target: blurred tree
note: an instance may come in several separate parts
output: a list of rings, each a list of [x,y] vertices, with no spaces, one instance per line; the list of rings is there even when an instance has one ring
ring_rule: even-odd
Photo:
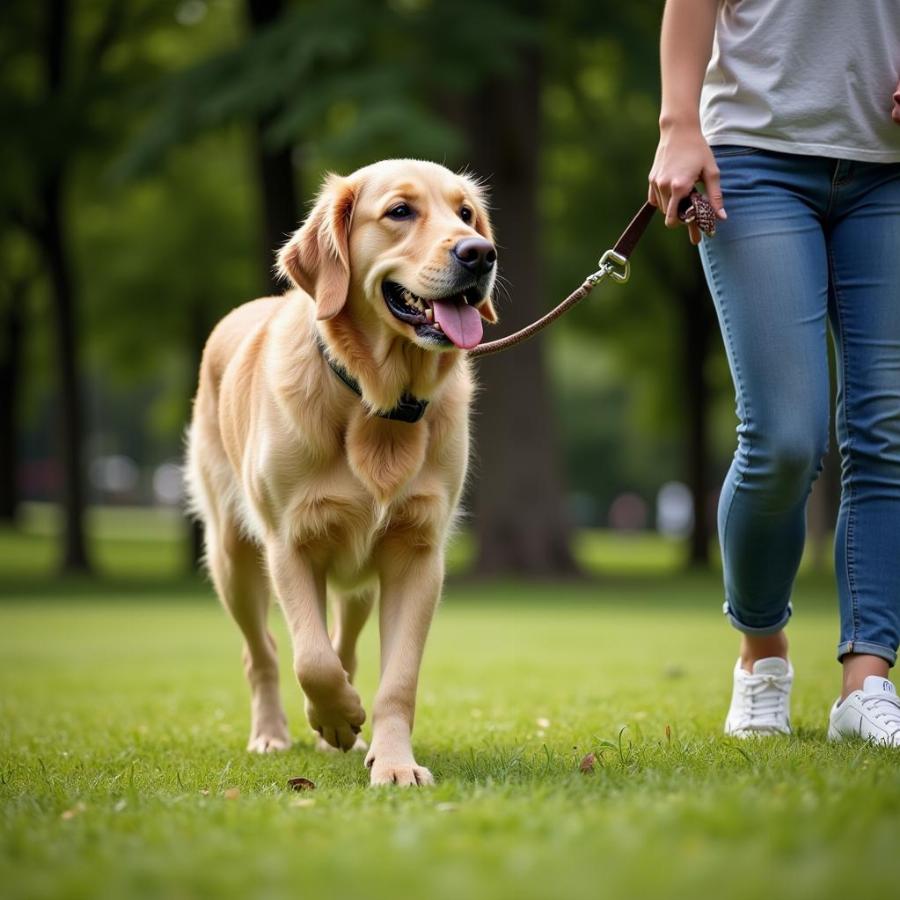
[[[0,151],[0,198],[16,225],[38,251],[49,282],[56,336],[55,368],[59,379],[64,484],[63,567],[84,570],[89,564],[82,523],[84,505],[82,388],[85,350],[102,366],[104,383],[128,383],[129,375],[154,383],[184,379],[175,394],[180,407],[174,432],[182,427],[198,366],[185,364],[186,354],[197,360],[210,326],[226,308],[260,288],[241,273],[244,248],[252,238],[252,212],[230,201],[244,182],[244,172],[233,172],[234,152],[222,173],[217,146],[209,158],[199,158],[189,178],[166,173],[165,186],[128,188],[110,175],[110,164],[122,142],[143,118],[146,98],[155,77],[208,48],[204,36],[189,28],[207,8],[202,2],[172,7],[116,0],[75,7],[59,0],[5,9],[0,28],[5,74],[0,111],[12,137]],[[209,38],[220,47],[230,34],[218,16]],[[13,406],[3,404],[3,438]],[[22,357],[20,339],[16,356],[5,357],[16,366]],[[15,381],[6,366],[1,386]],[[152,230],[144,216],[153,211]]]
[[[38,271],[29,249],[29,239],[17,221],[16,213],[7,208],[0,215],[0,522],[15,524],[20,500],[19,478],[22,407],[24,399],[25,343],[29,314],[29,302],[39,281]]]
[[[19,407],[21,392],[23,353],[27,296],[32,280],[27,276],[11,275],[6,268],[3,278],[4,295],[0,301],[0,522],[12,524],[16,521],[19,499],[18,481],[19,461],[18,445],[19,431]]]
[[[55,339],[55,361],[59,399],[59,448],[63,516],[61,564],[65,570],[85,571],[91,568],[83,524],[85,501],[84,464],[84,421],[80,355],[79,284],[74,276],[70,240],[70,191],[80,163],[87,156],[109,146],[112,136],[124,129],[122,111],[114,118],[103,113],[120,98],[124,84],[132,87],[140,69],[137,53],[111,61],[120,41],[131,31],[140,33],[150,19],[146,9],[117,0],[75,7],[66,0],[45,0],[34,4],[6,5],[0,25],[0,44],[6,76],[0,106],[7,132],[0,158],[0,199],[39,253],[49,287]]]
[[[106,260],[89,274],[91,289],[86,307],[91,367],[110,376],[119,390],[133,391],[149,384],[156,388],[155,400],[149,407],[136,409],[133,430],[141,434],[142,463],[156,465],[181,455],[181,436],[189,416],[202,350],[211,327],[229,309],[262,292],[265,282],[255,249],[259,228],[255,213],[254,195],[247,177],[246,144],[234,130],[208,136],[170,154],[157,171],[125,184],[93,177],[78,194],[78,258]],[[198,534],[189,527],[190,566],[194,565],[199,547]],[[122,444],[106,445],[104,453],[127,452]]]
[[[557,443],[557,429],[543,355],[543,339],[522,344],[513,351],[484,359],[478,364],[486,389],[478,396],[476,426],[478,464],[472,494],[478,543],[476,569],[480,574],[561,575],[578,570],[570,550],[570,532]],[[521,49],[517,67],[512,73],[493,75],[458,104],[459,119],[471,145],[471,167],[489,176],[492,194],[497,200],[492,220],[501,245],[500,264],[504,281],[511,286],[513,303],[503,311],[504,330],[513,331],[540,316],[546,308],[542,266],[544,257],[539,198],[541,122],[542,53],[539,43],[533,42]]]
[[[657,138],[658,96],[657,38],[662,4],[625,7],[609,4],[593,11],[575,2],[568,4],[573,18],[563,23],[554,19],[547,42],[555,59],[544,99],[548,123],[548,167],[553,176],[544,179],[553,269],[552,294],[561,296],[570,291],[588,264],[610,246],[646,196],[646,179]],[[715,385],[709,382],[713,361],[722,357],[712,305],[707,295],[696,256],[680,232],[668,233],[659,220],[650,228],[632,263],[632,281],[623,288],[605,285],[563,324],[563,330],[586,330],[617,358],[643,407],[644,427],[657,445],[664,441],[679,449],[681,461],[660,472],[654,489],[675,476],[689,483],[694,500],[695,527],[689,544],[688,563],[707,565],[712,527],[708,514],[711,468],[708,416],[713,390],[726,397],[727,369],[717,366]]]
[[[91,566],[83,528],[85,497],[84,466],[84,424],[82,388],[84,344],[80,327],[85,305],[92,306],[95,289],[114,260],[106,258],[98,269],[98,253],[85,258],[77,252],[85,209],[95,203],[107,205],[100,212],[109,233],[126,232],[127,211],[115,222],[108,214],[112,205],[104,181],[112,157],[143,115],[142,102],[148,85],[171,63],[173,11],[164,5],[116,0],[74,6],[65,0],[46,0],[39,4],[19,4],[5,9],[0,28],[5,74],[0,109],[10,137],[0,152],[0,198],[39,253],[48,284],[55,331],[55,365],[58,380],[63,519],[61,563],[68,570],[86,570]],[[124,292],[118,295],[119,306],[103,321],[100,337],[121,332]],[[148,307],[141,310],[146,341]],[[134,253],[147,255],[146,245],[135,245]]]
[[[280,292],[281,288],[277,282],[274,266],[274,252],[296,228],[298,213],[295,185],[296,148],[289,143],[280,142],[273,145],[267,135],[277,113],[276,109],[264,108],[259,110],[253,121],[254,152],[263,210],[263,222],[261,252],[267,281],[273,294]],[[252,31],[258,33],[278,23],[284,12],[284,0],[245,0]]]
[[[462,143],[454,130],[428,107],[426,100],[439,71],[426,40],[435,38],[421,30],[435,21],[433,15],[421,16],[423,2],[391,3],[362,0],[334,0],[327,4],[299,0],[293,3],[245,0],[251,33],[239,41],[213,46],[161,81],[152,95],[153,114],[121,163],[121,171],[134,175],[153,169],[174,146],[184,146],[194,137],[234,124],[251,128],[254,149],[262,147],[270,156],[286,150],[280,161],[303,158],[316,173],[306,190],[317,187],[321,171],[331,165],[346,168],[367,163],[383,155],[416,153],[438,159],[459,154]],[[453,60],[452,72],[462,72],[475,49],[483,56],[492,48],[491,40],[483,33],[504,17],[489,9],[482,11],[484,28],[465,30],[479,37],[458,48],[464,56]],[[457,21],[456,10],[435,8],[450,21]],[[284,234],[270,235],[275,247],[283,242]],[[473,13],[479,4],[463,0]]]
[[[62,149],[79,136],[75,117],[84,94],[108,46],[106,34],[114,29],[119,6],[93,38],[84,70],[77,79],[72,76],[70,46],[72,35],[71,10],[67,0],[46,0],[26,11],[20,6],[3,17],[2,41],[5,61],[12,71],[4,97],[4,120],[14,141],[5,154],[14,158],[12,169],[7,171],[2,190],[14,215],[39,249],[50,285],[56,336],[56,359],[61,401],[59,443],[62,474],[64,516],[62,565],[66,570],[89,570],[90,566],[84,534],[83,431],[76,304],[66,233],[66,196],[71,157]],[[27,183],[18,181],[24,175]]]
[[[45,169],[39,173],[36,188],[39,222],[34,232],[49,271],[56,329],[58,374],[60,378],[61,450],[63,477],[63,507],[65,516],[62,565],[64,569],[85,571],[90,568],[83,528],[84,502],[82,397],[81,393],[75,293],[67,244],[65,199],[69,161],[61,154],[54,154]],[[44,6],[46,35],[43,56],[45,83],[43,105],[48,109],[65,109],[68,47],[71,32],[70,9],[67,0],[47,0]]]

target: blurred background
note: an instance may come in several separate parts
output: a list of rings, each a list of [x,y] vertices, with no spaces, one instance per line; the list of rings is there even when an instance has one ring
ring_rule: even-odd
[[[430,0],[7,0],[0,14],[0,566],[7,587],[34,576],[182,577],[196,569],[200,536],[182,514],[181,445],[204,340],[215,321],[231,307],[272,290],[274,251],[297,226],[325,171],[347,172],[385,156],[422,157],[472,171],[489,181],[504,284],[498,299],[501,322],[486,339],[510,332],[548,309],[582,282],[643,200],[657,136],[658,92],[657,40],[662,2]],[[659,220],[637,250],[628,286],[607,285],[537,341],[477,364],[481,381],[467,524],[453,548],[452,571],[487,576],[564,577],[630,569],[662,571],[717,565],[714,506],[734,445],[733,394],[713,311],[697,260],[684,235],[666,231]],[[836,495],[834,465],[828,465],[811,504],[809,566],[826,566]]]

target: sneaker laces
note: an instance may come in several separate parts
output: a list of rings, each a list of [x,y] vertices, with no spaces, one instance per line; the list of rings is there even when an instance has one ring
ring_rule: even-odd
[[[900,732],[900,698],[887,694],[864,695],[861,701],[863,708],[873,716],[892,736]]]
[[[742,683],[742,689],[746,699],[745,712],[741,724],[741,728],[751,728],[763,725],[779,724],[779,719],[783,716],[785,701],[790,692],[790,684],[785,677],[773,674],[759,674],[747,677]],[[896,711],[900,714],[900,708]],[[900,718],[897,725],[900,726]]]

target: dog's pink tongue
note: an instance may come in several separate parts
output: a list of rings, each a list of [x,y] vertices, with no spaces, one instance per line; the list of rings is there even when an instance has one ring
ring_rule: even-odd
[[[435,321],[440,324],[447,337],[458,347],[462,349],[472,349],[480,343],[483,335],[483,329],[481,317],[477,309],[469,305],[462,299],[447,298],[433,301]]]

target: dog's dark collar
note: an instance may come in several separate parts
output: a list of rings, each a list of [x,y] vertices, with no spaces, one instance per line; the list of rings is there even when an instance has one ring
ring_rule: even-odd
[[[429,401],[417,398],[405,392],[401,397],[397,405],[389,411],[376,413],[381,418],[409,423],[415,423],[421,420],[426,410]],[[316,339],[318,348],[329,367],[340,380],[359,397],[362,398],[362,392],[359,384],[345,368],[331,358],[321,337],[318,333]]]

